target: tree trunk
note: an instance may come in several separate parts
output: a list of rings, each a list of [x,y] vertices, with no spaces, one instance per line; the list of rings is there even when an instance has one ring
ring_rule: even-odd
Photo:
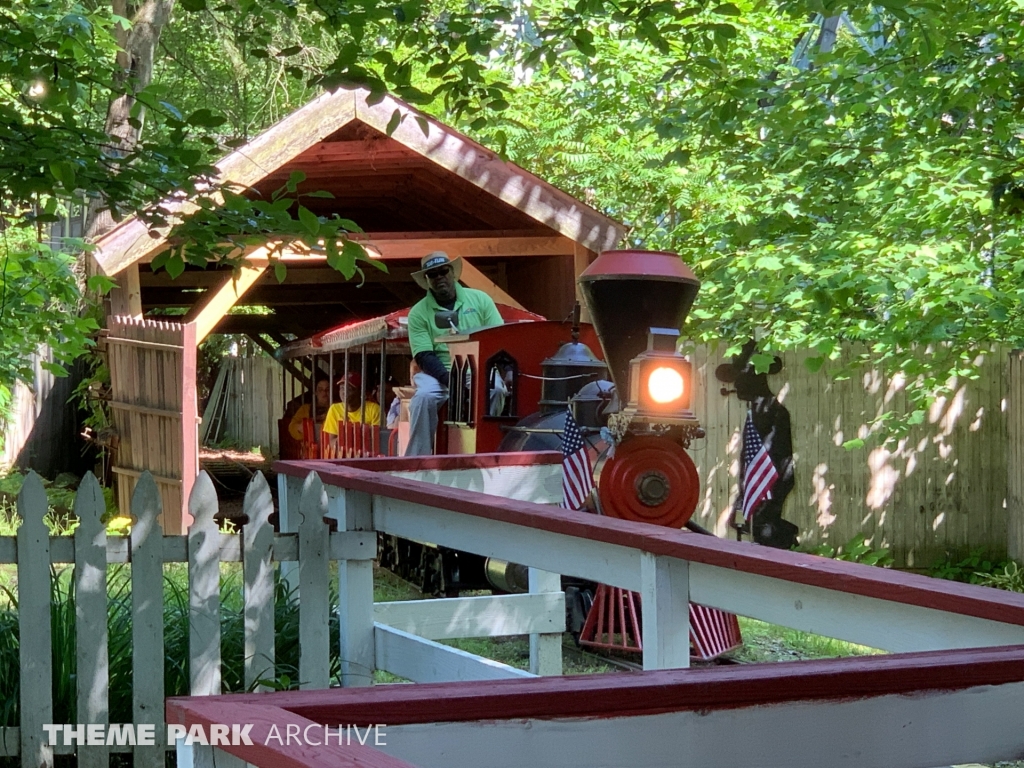
[[[137,5],[126,0],[111,0],[114,13],[132,20],[129,31],[117,26],[115,31],[121,50],[117,57],[118,76],[116,84],[123,92],[109,104],[105,130],[110,138],[110,153],[122,156],[130,152],[138,142],[144,113],[140,111],[138,128],[129,122],[136,94],[148,86],[152,80],[155,52],[163,29],[169,21],[176,0],[145,0]],[[86,234],[87,239],[95,239],[111,228],[115,222],[101,199],[90,204]]]

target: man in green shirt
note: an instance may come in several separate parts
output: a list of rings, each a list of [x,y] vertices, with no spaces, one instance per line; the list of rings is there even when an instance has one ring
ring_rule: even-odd
[[[414,376],[415,393],[410,402],[410,438],[404,456],[432,454],[440,407],[448,399],[450,356],[446,344],[435,339],[446,332],[435,324],[435,313],[446,310],[457,312],[455,326],[460,333],[483,327],[502,325],[503,321],[492,299],[484,292],[458,285],[462,267],[462,258],[452,259],[441,250],[422,257],[420,270],[411,276],[428,294],[410,309],[408,319],[408,329],[411,351],[421,371]]]

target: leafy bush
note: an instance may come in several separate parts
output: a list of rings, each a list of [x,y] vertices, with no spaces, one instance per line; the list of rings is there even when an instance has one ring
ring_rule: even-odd
[[[48,512],[44,520],[52,535],[72,535],[79,524],[72,514],[79,478],[69,474],[62,474],[52,481],[42,479],[49,505]],[[26,476],[16,470],[0,476],[0,535],[12,536],[16,535],[18,524],[16,509],[17,498]],[[104,487],[102,491],[106,509],[103,518],[107,523],[108,535],[123,535],[127,533],[127,518],[121,518],[114,497],[113,489]]]
[[[1004,572],[1010,563],[1005,559],[999,559],[987,556],[983,549],[973,549],[968,556],[960,559],[955,559],[951,557],[934,565],[929,569],[928,574],[933,577],[973,584],[985,584],[984,580],[992,575]]]
[[[894,561],[888,549],[883,547],[873,549],[863,534],[859,534],[848,542],[837,549],[827,544],[820,545],[807,551],[813,554],[833,559],[883,567],[891,566]]]
[[[978,584],[1020,593],[1024,593],[1024,569],[1014,562],[1008,562],[1001,573],[978,574]]]

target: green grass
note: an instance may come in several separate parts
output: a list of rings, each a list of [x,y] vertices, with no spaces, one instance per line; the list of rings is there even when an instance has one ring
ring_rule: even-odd
[[[878,654],[883,652],[868,647],[746,618],[739,618],[744,644],[734,655],[737,660],[747,662],[772,662],[835,658]]]
[[[374,602],[388,602],[424,599],[423,593],[412,584],[400,578],[390,571],[374,566]],[[336,570],[337,564],[332,562],[332,569]]]

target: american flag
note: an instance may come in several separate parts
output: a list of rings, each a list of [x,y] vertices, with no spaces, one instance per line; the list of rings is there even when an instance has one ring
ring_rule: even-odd
[[[743,462],[744,466],[743,481],[743,519],[748,521],[756,507],[764,500],[770,497],[770,491],[779,477],[760,436],[753,423],[752,414],[748,411],[743,434]]]
[[[565,426],[562,438],[563,470],[563,495],[562,508],[577,510],[582,508],[594,488],[592,470],[582,433],[570,410],[566,416]]]

